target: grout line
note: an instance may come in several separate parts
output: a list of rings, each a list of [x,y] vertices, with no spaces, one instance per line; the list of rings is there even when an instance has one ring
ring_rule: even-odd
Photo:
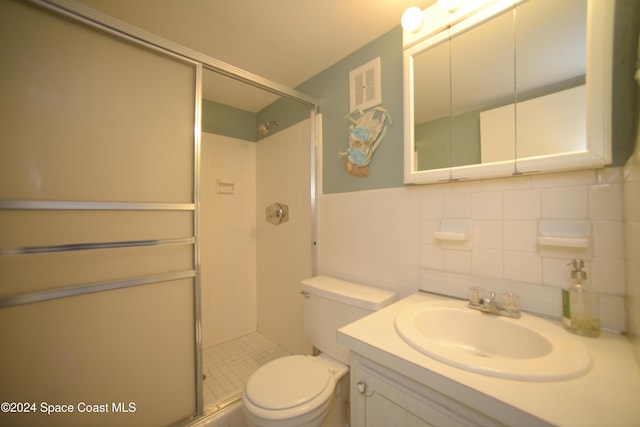
[[[203,349],[203,370],[208,375],[204,382],[206,390],[204,404],[205,408],[215,405],[235,394],[241,393],[247,380],[261,365],[275,359],[290,354],[265,337],[256,332],[245,335],[230,341]]]

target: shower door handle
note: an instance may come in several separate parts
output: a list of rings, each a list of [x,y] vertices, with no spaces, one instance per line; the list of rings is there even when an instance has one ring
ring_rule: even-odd
[[[278,203],[274,203],[266,208],[266,220],[272,224],[277,225],[288,221],[289,217],[288,216],[288,206],[284,204]]]

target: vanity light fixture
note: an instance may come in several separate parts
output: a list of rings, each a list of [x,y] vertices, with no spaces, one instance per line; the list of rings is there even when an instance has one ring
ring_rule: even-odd
[[[413,6],[405,10],[402,16],[401,20],[401,24],[404,30],[408,32],[416,32],[422,27],[423,23],[423,16],[422,11],[419,7]]]
[[[452,13],[461,5],[462,1],[463,0],[438,0],[438,3],[441,8],[450,13]]]

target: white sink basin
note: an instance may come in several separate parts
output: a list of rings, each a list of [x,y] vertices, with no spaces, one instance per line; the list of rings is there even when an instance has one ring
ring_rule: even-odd
[[[519,320],[485,313],[468,308],[464,301],[434,301],[413,304],[401,310],[395,318],[395,328],[401,338],[417,350],[434,359],[456,367],[482,374],[512,379],[535,381],[562,380],[579,376],[587,372],[591,366],[591,358],[585,346],[577,339],[558,325],[540,318],[523,313]]]

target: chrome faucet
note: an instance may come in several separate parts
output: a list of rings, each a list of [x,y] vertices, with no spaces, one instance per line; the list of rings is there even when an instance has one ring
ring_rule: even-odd
[[[490,292],[490,298],[484,298],[484,290],[479,287],[473,287],[469,289],[469,302],[468,307],[474,309],[487,313],[505,316],[516,319],[521,317],[519,300],[519,296],[511,292],[507,292],[500,295],[500,302],[496,301],[496,297],[495,292]]]

